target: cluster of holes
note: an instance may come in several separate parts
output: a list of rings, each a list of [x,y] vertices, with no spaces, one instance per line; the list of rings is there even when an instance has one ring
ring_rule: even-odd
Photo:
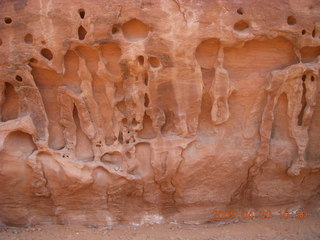
[[[234,30],[242,32],[240,31],[244,31],[248,29],[249,27],[249,26],[248,22],[244,20],[239,20],[241,21],[236,22],[233,27]],[[239,8],[238,8],[236,12],[238,13],[236,14],[243,15],[244,15],[244,11],[242,7],[241,7]]]
[[[303,122],[303,118],[305,109],[307,104],[306,97],[306,90],[307,92],[305,82],[307,78],[306,74],[304,74],[301,79],[302,80],[303,94],[302,92],[301,104],[302,106],[300,112],[298,116],[298,125],[301,126]],[[314,82],[315,80],[315,78],[312,74],[310,78],[311,82]]]
[[[34,43],[33,42],[33,36],[30,34],[26,34],[24,38],[25,43],[30,44]]]
[[[314,39],[316,36],[316,28],[314,27],[311,33],[311,35]],[[301,32],[302,35],[305,35],[307,32],[304,28]]]
[[[78,29],[78,36],[79,40],[84,40],[87,34],[87,32],[85,28],[81,25],[80,25]],[[79,8],[81,9],[78,9],[78,13],[81,19],[84,19],[85,15],[85,10],[83,8]]]
[[[153,68],[157,68],[161,67],[161,62],[157,57],[151,56],[149,58],[148,56],[148,61],[151,67]],[[145,61],[144,56],[141,55],[137,57],[137,60],[139,64],[143,66]],[[148,79],[148,75],[146,75],[145,78],[145,83],[147,86]]]
[[[71,157],[67,154],[63,154],[62,157],[65,158],[69,158]]]
[[[52,60],[53,56],[52,52],[48,49],[47,48],[43,48],[41,51],[41,55],[47,59],[50,60]]]
[[[100,141],[98,141],[96,145],[96,147],[102,147],[102,142]]]
[[[12,19],[10,17],[6,17],[5,16],[4,21],[6,24],[11,24],[12,23]]]
[[[296,18],[293,16],[288,16],[287,19],[287,24],[290,25],[295,25],[296,23]]]
[[[305,82],[306,78],[306,77],[305,73],[302,77],[302,81]],[[316,78],[312,75],[310,78],[311,81],[313,82],[315,79]]]

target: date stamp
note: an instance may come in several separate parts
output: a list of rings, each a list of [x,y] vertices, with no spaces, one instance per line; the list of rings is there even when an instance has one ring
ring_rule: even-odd
[[[301,209],[294,212],[292,212],[285,210],[280,210],[276,212],[272,212],[271,210],[263,210],[257,211],[249,210],[245,210],[238,212],[234,210],[215,210],[211,212],[211,219],[214,220],[219,220],[232,219],[241,218],[245,220],[262,219],[271,219],[276,216],[280,218],[281,219],[306,219],[308,215],[307,211],[303,209]]]

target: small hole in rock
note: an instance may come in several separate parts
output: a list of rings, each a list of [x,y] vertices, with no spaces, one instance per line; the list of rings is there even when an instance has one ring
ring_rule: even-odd
[[[315,80],[314,76],[311,76],[311,81],[313,82]]]
[[[138,58],[137,58],[140,65],[143,65],[144,63],[144,57],[142,56],[138,56]]]
[[[25,43],[29,44],[33,43],[33,36],[30,34],[26,34],[28,35],[25,35],[24,39]]]
[[[149,57],[148,62],[149,60],[150,65],[154,68],[156,68],[160,67],[161,63],[159,59],[155,57]]]
[[[0,47],[2,44],[2,39],[0,39]]]
[[[10,17],[6,17],[5,16],[4,21],[6,24],[11,24],[12,23],[12,19]]]
[[[137,19],[131,19],[131,20],[127,22],[122,25],[122,32],[125,38],[130,41],[139,41],[145,39],[148,35],[150,30],[149,26]]]
[[[48,49],[47,48],[43,48],[41,51],[41,55],[47,59],[50,60],[52,60],[53,56],[52,52]]]
[[[316,32],[315,27],[312,32],[312,37],[314,38],[316,34]]]
[[[78,12],[81,18],[83,19],[85,16],[85,10],[81,8],[81,9],[78,10]]]
[[[292,16],[288,16],[287,21],[288,25],[295,25],[296,23],[296,18]]]
[[[238,8],[240,9],[237,9],[237,13],[240,15],[243,15],[244,13],[242,8]]]
[[[304,28],[301,33],[303,34],[301,35],[305,35],[306,34],[306,30]]]
[[[46,41],[44,40],[40,42],[44,45],[46,44]]]
[[[306,75],[303,75],[302,77],[302,81],[305,81],[306,79]]]
[[[239,31],[243,31],[249,28],[249,25],[246,21],[242,20],[234,24],[234,30]]]
[[[37,63],[39,61],[37,59],[33,58],[32,57],[29,61],[32,63]]]
[[[119,28],[115,25],[112,27],[112,34],[115,34],[119,32]]]
[[[78,34],[79,40],[84,40],[87,33],[87,32],[83,26],[81,25],[78,29]]]
[[[15,79],[20,82],[23,80],[21,76],[17,75],[16,75]]]

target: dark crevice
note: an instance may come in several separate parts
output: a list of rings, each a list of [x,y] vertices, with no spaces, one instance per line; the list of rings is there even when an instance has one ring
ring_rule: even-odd
[[[87,32],[83,26],[81,25],[78,29],[78,34],[79,40],[84,40],[87,33]]]
[[[144,64],[144,57],[142,56],[138,56],[137,61],[138,59],[139,64],[142,65]]]
[[[48,49],[47,48],[43,48],[41,51],[41,55],[47,59],[50,60],[52,60],[53,56],[52,52]]]
[[[33,43],[33,36],[30,34],[26,34],[28,35],[25,35],[24,39],[25,43],[29,44]]]
[[[119,143],[123,144],[123,135],[121,131],[120,130],[118,137],[118,139]]]
[[[112,30],[112,34],[115,34],[119,32],[119,26],[117,25],[113,25]]]
[[[240,15],[243,15],[244,13],[243,9],[242,8],[238,8],[240,9],[237,9],[237,13]]]
[[[33,58],[32,57],[29,61],[31,62],[29,63],[37,63],[39,61],[37,59]]]
[[[23,81],[22,77],[18,75],[16,75],[15,79],[20,82]]]
[[[312,37],[315,38],[316,34],[316,29],[314,28],[312,32]]]
[[[80,16],[81,19],[84,19],[85,15],[85,10],[81,8],[81,9],[78,10],[78,12]]]
[[[249,26],[248,22],[244,21],[245,20],[241,20],[235,23],[233,28],[235,29],[233,30],[239,31],[243,31],[248,29],[249,27]]]
[[[161,66],[161,64],[160,60],[156,57],[149,57],[148,61],[149,59],[149,64],[150,64],[152,68],[157,68]]]
[[[293,16],[288,16],[287,20],[287,24],[290,25],[295,25],[296,23],[296,18]]]
[[[6,24],[11,24],[12,23],[12,19],[10,17],[6,17],[5,16],[4,21]]]
[[[147,93],[145,93],[144,100],[145,98],[144,102],[144,106],[147,107],[149,106],[149,98]]]
[[[147,87],[148,85],[148,74],[149,73],[145,72],[144,77],[144,83]]]
[[[301,100],[301,103],[302,107],[300,112],[298,116],[298,126],[301,126],[303,121],[304,111],[307,104],[306,97],[306,84],[305,86],[306,75],[303,75],[302,78],[302,82],[303,92]]]

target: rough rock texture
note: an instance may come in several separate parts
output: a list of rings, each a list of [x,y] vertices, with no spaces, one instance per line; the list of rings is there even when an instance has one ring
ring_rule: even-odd
[[[319,203],[320,177],[320,107],[319,84],[320,52],[320,2],[316,0],[285,0],[281,1],[249,0],[212,1],[208,0],[129,0],[92,0],[88,1],[42,0],[1,0],[0,13],[0,104],[1,108],[0,139],[0,219],[3,224],[61,223],[112,224],[121,222],[208,221],[212,209],[223,209],[235,206],[259,207],[290,206],[302,207],[308,203]]]

